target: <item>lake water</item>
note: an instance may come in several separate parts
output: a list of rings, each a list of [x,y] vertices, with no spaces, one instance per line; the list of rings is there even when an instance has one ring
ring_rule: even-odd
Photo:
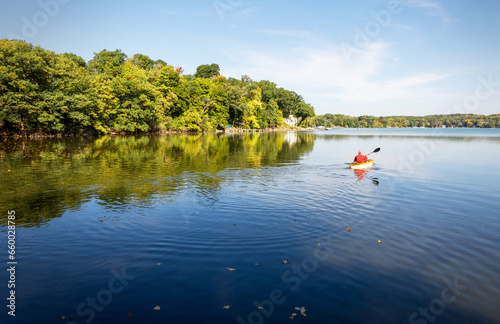
[[[8,269],[7,213],[14,209],[16,218],[15,318],[7,314],[9,308],[2,306],[0,323],[294,323],[500,323],[500,189],[500,130],[466,129],[334,129],[330,131],[156,136],[141,136],[1,141],[0,150],[1,259],[4,269]],[[370,156],[376,160],[373,168],[363,171],[350,170],[348,164],[360,148],[367,154],[379,146],[381,151]],[[9,271],[0,271],[0,292],[5,304],[9,294]]]

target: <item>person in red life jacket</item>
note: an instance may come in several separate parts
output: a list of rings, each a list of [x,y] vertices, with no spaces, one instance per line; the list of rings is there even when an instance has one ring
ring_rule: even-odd
[[[357,156],[355,156],[354,161],[356,163],[361,163],[366,162],[364,161],[368,160],[368,158],[365,154],[364,156],[362,150],[359,150]]]

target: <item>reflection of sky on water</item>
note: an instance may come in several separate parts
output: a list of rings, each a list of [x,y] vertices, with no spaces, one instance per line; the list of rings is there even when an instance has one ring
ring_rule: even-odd
[[[441,322],[493,322],[500,315],[490,301],[499,299],[499,288],[492,285],[498,275],[499,224],[497,220],[499,173],[479,157],[486,155],[493,159],[499,158],[498,141],[480,138],[458,138],[372,135],[360,136],[330,134],[326,132],[228,135],[224,134],[162,137],[137,136],[78,140],[41,141],[36,145],[15,146],[14,154],[0,160],[0,171],[6,181],[1,184],[1,206],[15,206],[28,229],[19,225],[18,232],[23,241],[23,272],[19,274],[19,282],[33,282],[33,289],[20,290],[24,307],[34,310],[19,317],[19,323],[32,323],[41,318],[56,318],[74,311],[76,306],[88,296],[94,296],[110,278],[109,269],[124,267],[137,279],[98,316],[98,322],[118,323],[131,311],[154,322],[234,322],[237,317],[256,311],[253,301],[266,299],[274,289],[281,289],[287,299],[269,318],[269,322],[284,322],[296,306],[307,307],[307,319],[318,324],[331,321],[368,323],[407,322],[410,315],[440,295],[444,281],[460,277],[468,286],[467,290],[439,316]],[[316,248],[328,252],[328,259],[320,261],[294,291],[284,279],[298,277],[292,270],[312,260]],[[359,148],[368,153],[378,147],[374,167],[358,172],[348,166]],[[417,162],[413,170],[400,170],[402,158],[410,161]],[[5,166],[13,170],[15,176],[4,174]],[[19,190],[9,191],[5,184],[18,186]],[[162,312],[153,312],[153,305],[161,305]],[[420,151],[426,159],[415,160],[416,154]],[[85,317],[79,316],[74,322],[85,322]],[[0,281],[4,281],[5,273],[0,273]],[[232,305],[229,311],[222,305]]]

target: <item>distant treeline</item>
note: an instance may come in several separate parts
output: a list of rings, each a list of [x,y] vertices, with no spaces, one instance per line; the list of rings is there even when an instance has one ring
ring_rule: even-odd
[[[469,127],[492,128],[500,128],[500,114],[487,115],[465,114],[436,115],[420,116],[389,116],[379,117],[367,116],[353,117],[340,114],[325,114],[308,118],[305,122],[308,126],[343,127],[368,128],[401,127],[449,127]]]
[[[174,67],[161,60],[152,60],[147,55],[137,54],[130,58],[119,50],[111,51],[103,50],[95,55],[89,62],[72,53],[56,54],[23,41],[2,39],[0,43],[0,134],[79,134],[87,132],[149,132],[163,130],[207,131],[230,125],[246,128],[280,127],[284,125],[284,118],[291,114],[302,119],[315,116],[314,108],[295,92],[284,89],[269,81],[254,82],[246,75],[240,79],[228,78],[221,75],[217,64],[199,65],[194,75],[183,75],[182,67]]]

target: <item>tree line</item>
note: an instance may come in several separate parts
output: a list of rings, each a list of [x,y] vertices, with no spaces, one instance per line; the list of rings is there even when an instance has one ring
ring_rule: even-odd
[[[57,54],[24,41],[1,39],[0,44],[0,134],[81,134],[86,132],[121,133],[152,132],[162,130],[207,131],[231,125],[246,128],[263,128],[284,126],[284,117],[292,114],[302,120],[315,116],[314,108],[295,92],[278,87],[275,83],[265,80],[256,82],[246,75],[239,79],[222,77],[218,64],[205,64],[198,66],[193,75],[183,73],[183,69],[169,64],[162,60],[154,60],[146,55],[138,54],[129,57],[120,50],[110,51],[105,49],[99,52],[88,62],[73,53]]]
[[[397,116],[379,117],[367,116],[353,117],[340,114],[315,115],[314,107],[295,92],[281,88],[269,80],[253,81],[247,74],[238,79],[221,76],[219,65],[214,63],[199,65],[194,74],[184,74],[183,68],[171,65],[160,59],[154,60],[146,55],[138,54],[129,57],[120,50],[110,51],[105,49],[97,53],[87,62],[82,58],[72,53],[57,54],[24,41],[1,39],[0,44],[0,134],[52,134],[115,133],[153,132],[162,130],[187,131],[206,131],[233,126],[252,129],[284,126],[284,118],[292,114],[298,118],[300,126],[351,127],[500,127],[499,114],[490,116],[467,114],[437,115],[415,117],[409,116]]]
[[[459,127],[500,128],[500,114],[485,115],[471,114],[428,115],[426,116],[386,116],[380,117],[366,116],[354,117],[341,114],[325,114],[307,118],[301,123],[313,127],[317,126],[332,127],[349,127],[362,128],[409,127],[428,127],[432,128],[451,127]]]

